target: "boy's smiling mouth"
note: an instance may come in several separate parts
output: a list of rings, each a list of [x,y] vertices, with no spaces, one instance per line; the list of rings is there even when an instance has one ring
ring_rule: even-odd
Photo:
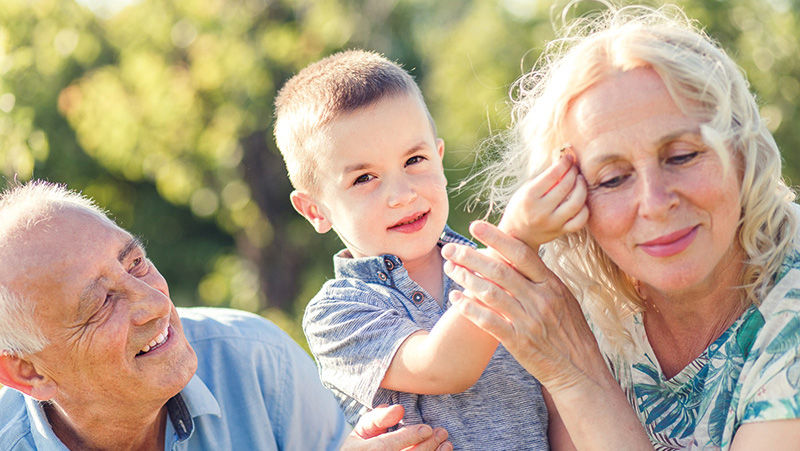
[[[430,210],[412,215],[402,219],[392,226],[388,227],[389,230],[405,233],[410,233],[415,232],[423,228],[427,221],[430,211]]]

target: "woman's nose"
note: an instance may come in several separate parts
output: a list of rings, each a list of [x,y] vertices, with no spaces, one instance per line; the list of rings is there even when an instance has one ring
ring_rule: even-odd
[[[669,174],[665,174],[660,168],[653,168],[640,173],[639,180],[639,200],[638,211],[640,216],[647,219],[656,220],[665,219],[674,208],[678,206],[679,198],[674,188],[670,179]]]

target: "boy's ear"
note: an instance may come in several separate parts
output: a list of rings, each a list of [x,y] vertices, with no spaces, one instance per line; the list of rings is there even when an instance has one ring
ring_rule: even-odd
[[[444,143],[443,139],[437,137],[436,141],[436,145],[438,154],[440,157],[440,159],[443,158],[444,148]]]
[[[323,234],[327,232],[333,227],[322,208],[310,194],[294,190],[290,195],[290,200],[295,210],[308,220],[318,233]]]
[[[10,354],[5,351],[0,354],[0,383],[17,390],[41,401],[51,400],[57,392],[57,386],[53,380],[46,376],[39,374],[32,363],[25,359]]]

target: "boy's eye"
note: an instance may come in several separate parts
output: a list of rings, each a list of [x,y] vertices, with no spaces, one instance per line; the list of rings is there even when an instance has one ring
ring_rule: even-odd
[[[417,155],[419,156],[414,156],[410,158],[406,161],[405,166],[407,166],[415,164],[423,161],[427,158]]]
[[[359,176],[354,180],[353,185],[357,185],[365,183],[370,181],[375,177],[369,174],[363,174]]]

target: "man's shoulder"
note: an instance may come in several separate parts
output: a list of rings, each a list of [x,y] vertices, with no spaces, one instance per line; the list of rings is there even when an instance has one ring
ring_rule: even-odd
[[[20,450],[33,449],[31,431],[29,419],[27,413],[24,396],[19,392],[7,387],[2,387],[0,390],[0,449],[5,450]]]
[[[285,332],[268,320],[256,314],[234,309],[205,307],[194,307],[190,308],[177,308],[185,334],[190,343],[202,341],[227,339],[231,340],[241,339],[251,341],[285,342],[292,340]]]

